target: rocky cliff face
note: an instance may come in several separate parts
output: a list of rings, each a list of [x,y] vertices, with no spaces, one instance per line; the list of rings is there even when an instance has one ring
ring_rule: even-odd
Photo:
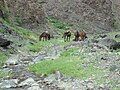
[[[112,30],[112,27],[114,23],[112,8],[112,2],[109,0],[46,0],[46,4],[44,4],[44,8],[47,16],[51,16],[68,22],[78,24],[79,27],[80,25],[79,29],[88,29],[89,31],[92,30],[94,31],[98,30],[103,31],[101,30],[105,31],[109,31]]]
[[[20,25],[27,28],[34,28],[41,24],[44,24],[45,22],[45,17],[44,12],[42,8],[42,5],[37,1],[39,0],[3,0],[3,2],[5,1],[11,15],[12,17],[13,15],[13,20],[15,21]]]
[[[0,2],[2,6],[3,5],[5,4],[9,10],[11,15],[14,21],[18,23],[20,26],[28,28],[33,29],[39,26],[43,25],[43,26],[47,23],[45,17],[53,17],[57,19],[59,19],[65,22],[68,22],[74,25],[74,29],[82,30],[86,30],[90,32],[95,32],[99,33],[103,32],[108,31],[108,32],[119,26],[118,24],[120,24],[120,0],[1,0]]]
[[[116,24],[115,24],[118,29],[120,30],[120,0],[111,0],[112,2],[112,9],[115,16]]]

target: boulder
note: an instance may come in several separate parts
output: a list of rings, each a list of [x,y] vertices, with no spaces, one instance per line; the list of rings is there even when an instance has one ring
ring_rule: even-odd
[[[18,81],[18,79],[12,79],[10,80],[5,80],[1,83],[0,84],[0,88],[13,88],[17,87]]]
[[[92,83],[88,83],[87,86],[87,90],[94,90],[94,84]]]
[[[114,38],[120,38],[120,34],[118,34],[114,36],[116,37]]]
[[[104,38],[108,36],[106,34],[102,34],[98,36],[101,38]]]
[[[59,71],[55,71],[55,76],[56,80],[60,80],[63,76],[61,72]]]
[[[102,45],[106,46],[111,49],[115,44],[116,47],[117,43],[114,39],[107,38],[103,38],[105,39],[100,39],[98,43]]]
[[[39,86],[39,84],[33,84],[32,86],[27,89],[28,90],[42,90]]]
[[[118,42],[116,43],[112,45],[111,45],[110,49],[111,49],[115,50],[120,49],[120,42]]]
[[[4,39],[0,37],[0,47],[6,48],[13,42],[6,40],[8,39]]]
[[[4,14],[2,10],[0,8],[0,17],[3,18],[4,18]]]
[[[91,39],[91,42],[93,43],[97,43],[100,42],[96,39]]]
[[[32,86],[32,84],[36,83],[33,78],[29,78],[19,84],[20,87],[27,86]]]
[[[6,61],[6,65],[17,65],[19,62],[19,55],[13,55]]]

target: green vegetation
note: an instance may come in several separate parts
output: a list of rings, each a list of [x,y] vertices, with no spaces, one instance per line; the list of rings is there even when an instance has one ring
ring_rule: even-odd
[[[1,69],[7,59],[7,57],[4,53],[0,52],[0,67]],[[2,78],[6,76],[10,76],[11,78],[12,74],[11,72],[5,72],[0,69],[0,78]]]
[[[0,67],[4,64],[7,58],[7,57],[4,53],[0,52]]]
[[[120,34],[120,32],[111,32],[107,34],[109,35],[107,36],[111,36],[110,37],[115,39],[116,41],[120,42],[120,38],[115,38],[115,35]]]
[[[60,29],[60,33],[61,32],[65,30],[68,30],[72,25],[73,24],[66,23],[62,21],[58,20],[60,19],[56,19],[53,17],[49,17],[47,18],[49,23],[51,23],[54,28]]]
[[[6,26],[13,30],[14,32],[15,33],[26,39],[31,39],[29,40],[37,41],[38,39],[38,38],[37,34],[36,34],[29,30],[23,28],[15,25],[12,23],[10,23],[0,18],[0,22],[1,20],[4,24]],[[4,30],[0,29],[1,32]]]
[[[5,72],[1,70],[0,71],[0,78],[7,77],[7,76],[12,77],[12,75],[13,77],[12,72]]]
[[[4,30],[0,28],[0,33],[4,33]]]
[[[36,64],[29,66],[29,70],[36,73],[37,75],[44,74],[48,75],[52,73],[57,70],[58,70],[64,74],[64,75],[69,76],[80,78],[85,79],[90,78],[88,77],[94,75],[96,79],[100,82],[104,82],[105,81],[101,79],[100,76],[103,76],[105,72],[103,71],[106,71],[98,68],[95,68],[94,65],[96,63],[92,63],[88,64],[88,66],[86,69],[83,65],[83,63],[87,63],[87,61],[83,59],[80,58],[82,57],[74,53],[80,53],[78,52],[79,48],[72,48],[70,49],[69,50],[62,53],[60,57],[54,60],[48,60],[42,61]]]
[[[30,51],[35,52],[39,52],[45,48],[48,47],[55,45],[61,45],[62,46],[67,45],[71,42],[64,42],[64,40],[62,39],[52,39],[49,41],[40,41],[32,45],[30,44],[26,46],[29,52]]]
[[[16,15],[15,20],[16,25],[21,25],[23,22],[22,17],[21,19],[18,15],[18,18]]]

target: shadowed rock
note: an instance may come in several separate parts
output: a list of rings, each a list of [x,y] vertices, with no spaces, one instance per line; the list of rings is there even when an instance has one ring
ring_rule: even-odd
[[[4,39],[0,37],[0,47],[2,47],[6,49],[12,42],[7,40],[8,39]]]
[[[118,34],[114,36],[116,37],[114,38],[120,38],[120,34]]]
[[[113,45],[111,45],[110,49],[111,49],[115,50],[120,49],[120,42],[118,42]]]
[[[0,8],[0,17],[3,18],[4,18],[4,14],[2,10]]]

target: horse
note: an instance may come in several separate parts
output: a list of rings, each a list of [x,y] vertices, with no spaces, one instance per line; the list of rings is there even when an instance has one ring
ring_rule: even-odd
[[[66,41],[70,41],[71,33],[71,31],[69,30],[65,32],[64,33],[62,38],[64,38],[65,43]]]
[[[43,32],[39,37],[39,40],[40,42],[42,38],[44,42],[45,39],[45,41],[50,40],[51,37],[49,32],[47,31]]]
[[[79,31],[76,31],[74,34],[75,38],[74,41],[79,41],[80,34]]]
[[[87,37],[86,33],[84,31],[78,32],[80,31],[76,31],[74,34],[75,38],[74,41],[80,41],[78,40],[83,41],[87,38]]]
[[[84,41],[87,37],[86,33],[83,31],[79,33],[81,34],[80,35],[81,41]]]

